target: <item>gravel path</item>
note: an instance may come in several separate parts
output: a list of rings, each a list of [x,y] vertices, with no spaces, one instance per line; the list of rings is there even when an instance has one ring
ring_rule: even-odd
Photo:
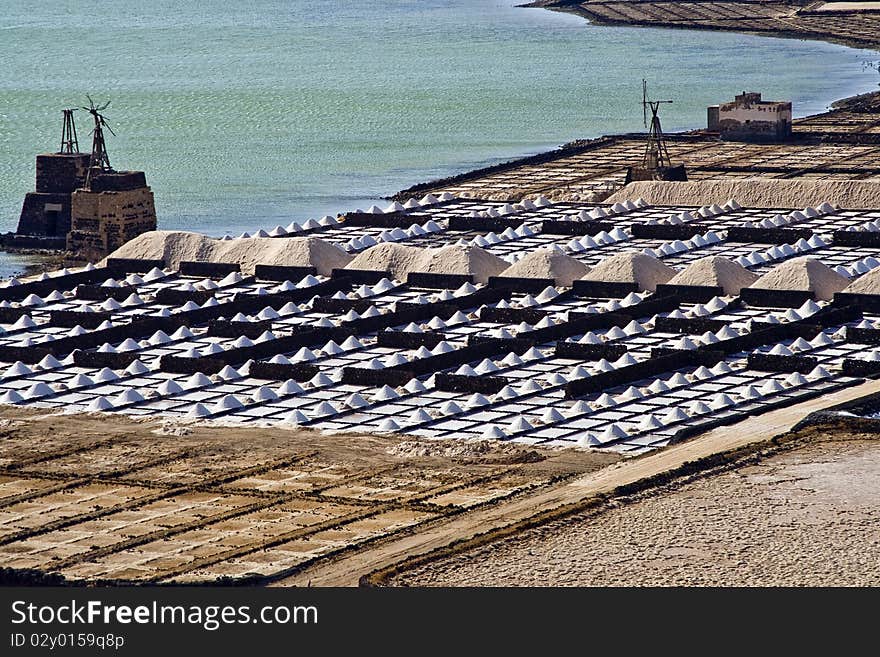
[[[393,581],[399,585],[481,586],[690,585],[880,585],[880,442],[860,440],[849,442],[823,442],[768,459],[762,463],[698,481],[669,492],[625,505],[592,519],[584,517],[555,522],[473,552],[411,571]]]

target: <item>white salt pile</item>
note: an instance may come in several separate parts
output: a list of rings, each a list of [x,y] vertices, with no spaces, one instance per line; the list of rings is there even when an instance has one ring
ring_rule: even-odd
[[[876,268],[858,278],[843,290],[848,293],[871,294],[880,294],[880,268]]]
[[[450,245],[438,248],[426,249],[417,263],[420,271],[432,273],[467,274],[472,274],[478,283],[487,283],[489,276],[499,276],[509,265],[506,261],[478,247]]]
[[[393,243],[383,243],[367,249],[356,255],[348,265],[349,269],[384,271],[390,271],[396,280],[405,280],[407,272],[416,271],[416,263],[422,254],[424,249],[419,247]]]
[[[849,284],[848,279],[832,270],[817,259],[812,257],[805,256],[781,263],[762,276],[749,287],[762,289],[783,290],[812,291],[819,300],[831,300],[835,292],[843,291]]]
[[[649,204],[702,206],[714,203],[724,204],[727,199],[736,199],[742,206],[757,208],[802,208],[827,202],[848,209],[870,209],[880,207],[880,181],[811,179],[804,178],[785,180],[757,178],[748,178],[739,180],[722,179],[685,182],[648,181],[631,183],[606,199],[607,204],[642,196]]]
[[[757,281],[759,277],[737,263],[720,256],[708,256],[692,263],[669,280],[669,284],[680,285],[696,285],[721,287],[726,295],[738,295],[742,287],[747,287]]]
[[[221,246],[216,256],[220,262],[238,262],[245,273],[252,273],[256,264],[304,266],[314,266],[320,275],[329,276],[334,268],[344,268],[351,259],[350,255],[338,247],[322,239],[314,237],[267,239],[254,238],[246,239],[236,239],[220,242]],[[250,243],[255,241],[261,242],[255,246]]]
[[[512,277],[537,278],[553,278],[556,285],[565,286],[571,286],[573,281],[581,278],[591,270],[585,264],[558,249],[550,248],[541,248],[527,254],[503,272],[501,276]]]
[[[178,231],[150,231],[137,237],[109,255],[113,258],[164,259],[167,266],[177,269],[182,261],[194,261],[238,263],[245,274],[252,274],[256,264],[296,266],[315,266],[321,275],[329,275],[334,268],[343,268],[352,260],[351,256],[337,246],[316,237],[282,238],[256,238],[221,240],[194,233]]]
[[[475,282],[486,283],[489,277],[498,275],[509,267],[509,263],[479,247],[453,245],[436,248],[423,249],[394,244],[382,244],[364,251],[351,261],[349,269],[390,270],[393,276],[399,280],[405,280],[407,273],[414,272],[449,274],[473,274]]]
[[[657,258],[641,253],[633,253],[629,252],[606,257],[581,278],[587,280],[607,282],[634,283],[638,286],[639,290],[655,291],[658,284],[666,283],[675,276],[676,271],[663,263]]]

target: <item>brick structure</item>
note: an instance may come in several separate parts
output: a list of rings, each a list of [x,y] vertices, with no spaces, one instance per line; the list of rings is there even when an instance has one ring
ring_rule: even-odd
[[[19,235],[46,237],[64,237],[71,228],[71,194],[78,188],[83,186],[90,161],[90,153],[50,153],[38,155],[36,159],[36,191],[27,194],[23,204],[17,231]]]
[[[153,194],[146,181],[144,172],[136,171],[123,172],[115,171],[102,171],[96,167],[89,178],[88,186],[74,191],[71,197],[71,229],[67,236],[67,249],[88,256],[103,256],[118,248],[123,244],[144,232],[156,230],[157,222]]]
[[[763,101],[760,93],[752,92],[745,92],[735,97],[735,101],[708,107],[708,130],[717,131],[722,139],[732,141],[761,142],[781,142],[791,138],[792,130],[792,102]]]

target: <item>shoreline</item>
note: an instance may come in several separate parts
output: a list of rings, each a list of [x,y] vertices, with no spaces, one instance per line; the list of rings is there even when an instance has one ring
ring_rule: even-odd
[[[615,140],[626,138],[643,139],[645,133],[605,134],[591,138],[576,138],[550,150],[524,155],[486,166],[480,166],[451,175],[418,183],[384,197],[385,199],[402,202],[409,198],[445,187],[475,180],[521,167],[539,165],[605,146],[612,146]],[[561,0],[535,0],[518,7],[543,9],[576,15],[597,26],[641,27],[649,28],[718,31],[776,38],[787,38],[819,41],[857,49],[874,49],[880,56],[880,38],[870,41],[829,38],[825,35],[803,33],[792,30],[761,31],[732,27],[723,29],[705,25],[681,25],[661,23],[648,24],[636,21],[606,21],[587,11],[578,2]],[[880,99],[880,89],[842,97],[831,101],[826,111],[794,118],[793,124],[829,115],[836,111],[849,109],[872,99]],[[666,133],[666,138],[674,140],[685,140],[705,134],[705,128],[693,128],[689,130]]]
[[[524,7],[539,8],[578,15],[596,25],[636,27],[652,27],[668,29],[696,30],[747,34],[766,37],[821,41],[854,48],[880,50],[880,37],[873,39],[867,38],[859,39],[829,36],[825,32],[791,29],[772,29],[762,30],[745,28],[735,24],[736,19],[730,19],[731,26],[719,26],[709,23],[684,22],[680,23],[664,21],[611,20],[583,7],[584,3],[577,0],[534,0],[520,6]],[[870,15],[878,15],[876,11],[854,9],[840,12],[820,12],[827,17],[842,16],[848,17]],[[772,3],[752,2],[735,3],[732,4],[748,4],[753,6]],[[596,2],[597,7],[607,3]],[[667,2],[659,2],[655,4],[670,4]],[[617,4],[628,4],[625,0]]]

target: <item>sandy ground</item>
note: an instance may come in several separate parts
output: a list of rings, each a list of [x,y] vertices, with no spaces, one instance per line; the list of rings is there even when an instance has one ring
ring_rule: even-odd
[[[876,436],[834,436],[834,440],[825,440],[733,471],[638,497],[592,517],[582,515],[532,529],[515,538],[497,542],[479,550],[411,571],[392,581],[397,585],[484,586],[628,586],[711,585],[734,586],[788,585],[809,586],[877,586],[880,581],[880,441]]]
[[[337,552],[419,530],[424,524],[501,502],[507,497],[583,474],[619,460],[619,456],[572,450],[541,451],[498,442],[425,441],[359,434],[327,435],[311,430],[229,427],[137,419],[116,415],[44,415],[38,411],[6,407],[0,410],[0,567],[55,572],[70,580],[95,580],[207,582],[223,577],[270,579],[331,558]]]

